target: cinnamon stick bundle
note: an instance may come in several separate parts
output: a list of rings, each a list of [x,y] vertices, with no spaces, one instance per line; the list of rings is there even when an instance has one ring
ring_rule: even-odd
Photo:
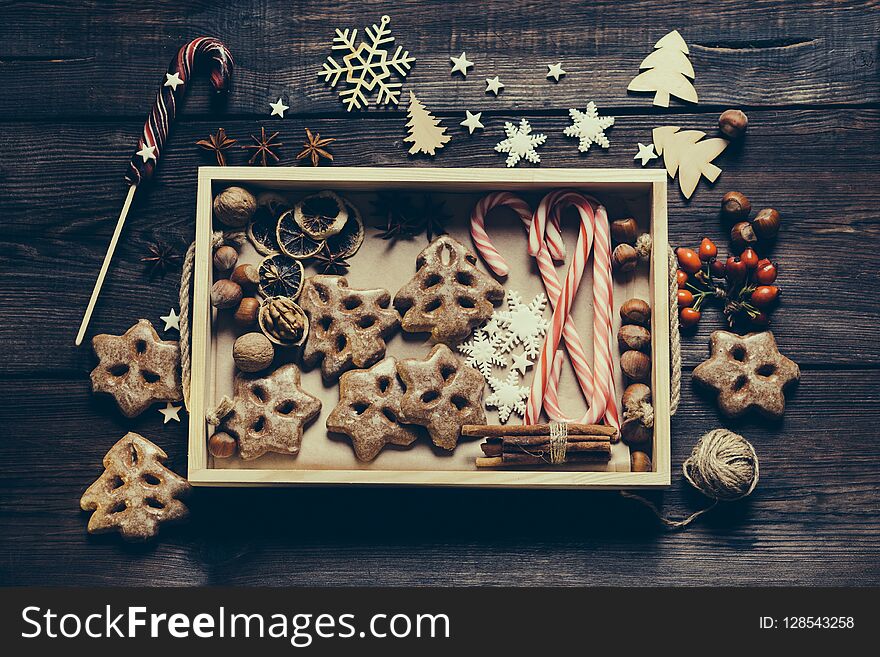
[[[461,429],[461,436],[480,437],[548,436],[551,427],[547,424],[535,424],[533,425],[463,425]],[[591,436],[607,436],[613,440],[617,437],[618,430],[613,427],[604,425],[572,423],[566,426],[569,441],[574,436],[586,435]]]
[[[518,453],[504,452],[501,456],[483,457],[477,457],[474,464],[479,468],[512,466],[535,465],[550,465],[549,460],[545,457],[538,456],[524,453]],[[585,453],[567,454],[565,463],[604,463],[608,461],[608,455],[594,452],[587,452]]]

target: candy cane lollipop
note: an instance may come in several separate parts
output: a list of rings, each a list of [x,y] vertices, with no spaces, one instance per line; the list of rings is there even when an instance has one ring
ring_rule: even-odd
[[[220,41],[211,37],[199,37],[182,47],[171,62],[150,113],[144,125],[143,132],[138,144],[138,149],[132,157],[125,177],[130,187],[77,335],[75,344],[79,346],[82,342],[136,190],[141,183],[151,177],[167,139],[169,130],[176,114],[178,100],[183,98],[195,66],[202,63],[210,65],[210,79],[215,91],[222,92],[228,90],[233,68],[232,56],[227,47]]]

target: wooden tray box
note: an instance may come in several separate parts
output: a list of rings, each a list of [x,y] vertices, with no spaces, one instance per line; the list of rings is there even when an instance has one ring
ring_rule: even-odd
[[[466,486],[483,487],[612,489],[661,487],[670,485],[669,343],[667,248],[667,183],[665,171],[632,169],[374,168],[317,168],[201,167],[199,173],[196,224],[196,248],[192,331],[192,383],[189,423],[188,479],[194,484],[211,486],[334,484]],[[547,191],[564,186],[594,195],[608,207],[611,219],[621,217],[620,211],[632,212],[653,237],[654,248],[648,272],[639,289],[615,290],[615,307],[631,295],[648,299],[652,306],[652,389],[655,412],[652,473],[559,469],[482,471],[474,468],[472,458],[450,470],[447,461],[437,461],[437,468],[386,468],[378,461],[339,469],[299,465],[294,457],[281,468],[268,456],[241,465],[237,457],[217,464],[205,449],[210,428],[203,418],[218,396],[217,389],[231,374],[216,375],[218,335],[213,324],[209,294],[212,283],[212,198],[219,189],[235,183],[257,189],[310,190],[330,189],[348,194],[389,190],[414,190],[439,195],[469,195],[466,216],[458,219],[464,225],[474,200],[489,191],[508,190],[536,198]],[[387,243],[375,238],[367,206],[361,208],[367,232],[362,249],[356,257],[362,261],[371,255],[381,259]],[[409,269],[393,274],[384,286],[393,293],[414,273],[414,259],[407,259]],[[327,438],[323,423],[329,409],[326,403],[313,434]],[[526,241],[520,222],[516,220],[522,237],[518,248],[524,253]],[[417,252],[425,245],[424,237],[412,247]],[[307,430],[303,441],[318,440]],[[496,218],[488,231],[498,230]],[[592,285],[585,275],[583,287]],[[624,390],[618,379],[618,395]],[[559,269],[563,277],[567,262]],[[469,238],[461,241],[472,248]],[[515,414],[509,422],[519,421]]]

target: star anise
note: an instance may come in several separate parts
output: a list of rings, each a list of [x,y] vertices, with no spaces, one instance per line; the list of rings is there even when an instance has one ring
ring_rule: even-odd
[[[198,140],[196,144],[207,151],[211,151],[215,154],[219,166],[227,166],[226,155],[222,152],[230,147],[238,141],[228,137],[224,128],[219,128],[215,134],[210,136],[206,139]]]
[[[279,157],[274,151],[284,144],[274,141],[280,132],[276,132],[267,138],[265,128],[261,126],[261,135],[259,138],[254,135],[250,135],[255,144],[242,145],[242,149],[254,150],[252,157],[248,160],[248,164],[254,165],[260,158],[262,166],[268,166],[268,159],[271,158],[276,162],[280,161]]]
[[[323,148],[335,141],[335,138],[321,138],[320,133],[312,134],[310,129],[306,128],[307,141],[303,143],[304,149],[296,156],[296,160],[301,160],[309,157],[313,166],[318,166],[321,158],[333,161],[333,155]]]
[[[374,227],[380,232],[376,235],[381,239],[395,241],[399,239],[411,239],[421,231],[418,221],[413,219],[414,211],[410,199],[400,194],[392,192],[379,192],[374,205],[374,214],[379,217],[380,223]]]
[[[437,236],[446,234],[445,226],[451,216],[446,210],[444,201],[437,202],[429,193],[422,196],[421,205],[418,211],[420,215],[420,228],[426,232],[427,239],[430,243]]]
[[[180,257],[176,252],[172,246],[160,241],[148,245],[148,255],[140,259],[145,264],[150,278],[152,278],[159,274],[163,276],[169,269]]]
[[[332,253],[329,248],[325,245],[322,250],[313,257],[315,267],[324,274],[344,274],[350,266],[348,262],[338,254]]]

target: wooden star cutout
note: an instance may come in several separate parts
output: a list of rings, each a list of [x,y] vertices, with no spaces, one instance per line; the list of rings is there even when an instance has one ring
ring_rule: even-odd
[[[634,156],[633,160],[640,159],[641,161],[641,166],[645,166],[651,159],[655,159],[659,156],[654,152],[654,147],[653,143],[646,145],[638,142],[638,153]]]
[[[156,148],[155,146],[148,146],[145,144],[136,154],[142,157],[144,164],[151,159],[156,160],[155,152]]]
[[[562,63],[558,62],[557,64],[552,65],[548,65],[548,72],[546,76],[548,79],[552,77],[557,82],[559,82],[560,77],[564,76],[567,72],[562,69]]]
[[[722,413],[728,417],[738,417],[754,409],[769,417],[782,418],[785,407],[784,389],[799,379],[799,366],[779,352],[774,336],[771,332],[754,333],[742,336],[725,331],[714,331],[711,336],[711,357],[693,370],[693,379],[708,388],[718,391],[718,405]]]
[[[485,92],[486,93],[494,93],[496,97],[504,86],[500,81],[497,75],[493,78],[487,78],[486,81],[487,86]]]
[[[175,72],[174,74],[166,73],[166,78],[165,82],[163,86],[170,87],[172,88],[172,91],[176,91],[178,86],[184,84],[184,81],[179,77],[179,73]]]
[[[163,416],[163,424],[167,423],[172,420],[180,423],[179,413],[183,407],[181,406],[174,405],[169,401],[164,409],[160,408],[159,411]]]
[[[482,112],[472,113],[466,109],[466,119],[459,123],[461,125],[468,128],[469,134],[473,134],[475,129],[483,129],[484,127],[480,120]]]
[[[467,60],[465,51],[458,57],[449,57],[453,65],[451,73],[460,72],[464,78],[466,77],[468,68],[473,66],[473,62]]]
[[[289,107],[284,104],[281,97],[277,102],[269,104],[272,109],[270,116],[274,116],[276,115],[284,119],[284,113]]]
[[[176,313],[172,307],[168,315],[159,317],[165,322],[165,331],[172,330],[170,329],[180,330],[179,321],[179,317]]]

